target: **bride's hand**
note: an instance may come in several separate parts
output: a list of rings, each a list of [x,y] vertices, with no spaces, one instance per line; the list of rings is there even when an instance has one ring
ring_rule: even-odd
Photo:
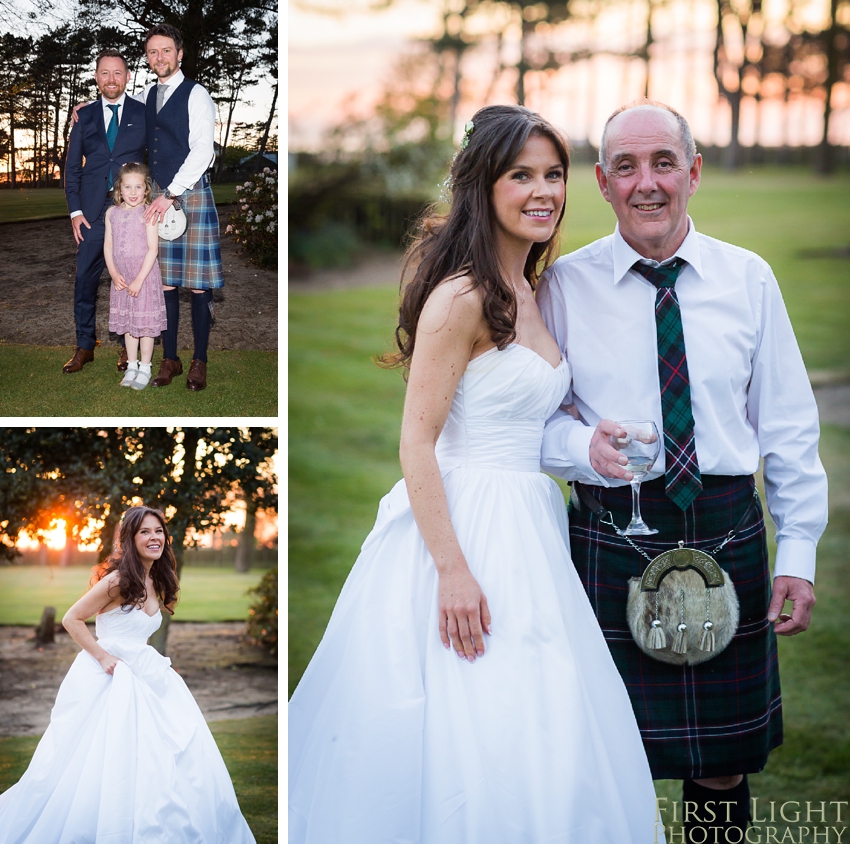
[[[475,661],[476,656],[483,656],[485,651],[482,633],[490,634],[491,617],[486,598],[476,580],[465,566],[464,569],[441,574],[439,578],[439,627],[441,639],[446,649],[453,645],[459,657],[464,658],[471,662]]]
[[[114,672],[115,666],[122,660],[107,653],[105,656],[101,657],[98,661],[105,672],[111,676]]]

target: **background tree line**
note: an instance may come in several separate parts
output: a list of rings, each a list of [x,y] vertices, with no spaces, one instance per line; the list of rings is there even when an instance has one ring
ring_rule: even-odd
[[[82,529],[94,522],[100,525],[93,539],[100,541],[102,560],[111,553],[122,512],[137,502],[164,511],[168,519],[179,576],[182,571],[185,545],[192,537],[222,524],[234,495],[245,503],[246,521],[235,556],[236,571],[249,571],[258,509],[277,513],[277,490],[271,464],[278,442],[275,429],[230,427],[204,428],[180,426],[139,428],[37,428],[15,427],[0,429],[0,564],[19,555],[15,545],[23,530],[35,539],[47,531],[56,519],[64,519],[69,540],[77,540]],[[164,653],[169,620],[166,616],[156,638]]]
[[[290,271],[296,274],[327,266],[348,264],[367,243],[399,244],[423,207],[433,200],[467,116],[483,104],[508,99],[546,111],[548,92],[563,86],[562,70],[577,72],[568,94],[573,112],[587,111],[584,137],[589,139],[599,123],[598,107],[618,66],[621,102],[641,94],[669,102],[675,83],[685,90],[688,101],[698,86],[714,85],[717,104],[727,109],[731,137],[724,148],[699,143],[704,155],[732,169],[764,160],[780,163],[808,163],[827,174],[838,165],[833,118],[836,108],[850,106],[850,0],[786,0],[766,5],[762,0],[429,0],[438,24],[434,35],[412,44],[392,68],[376,106],[365,114],[353,95],[337,123],[325,134],[318,152],[294,154],[296,168],[290,175]],[[397,0],[297,0],[302,8],[331,15],[378,12]],[[779,149],[769,152],[760,142],[769,112],[781,113]],[[800,146],[799,138],[819,117],[821,139],[816,147]],[[596,150],[579,140],[573,153],[576,160],[594,161]],[[742,146],[742,116],[755,146]],[[848,147],[841,148],[841,161],[850,162]],[[599,62],[607,62],[607,76],[600,73]],[[671,79],[673,65],[683,78]]]
[[[98,94],[94,81],[94,57],[104,48],[117,48],[127,57],[131,74],[128,94],[139,90],[152,78],[143,54],[142,34],[156,23],[170,23],[180,30],[184,40],[183,71],[206,87],[217,104],[220,129],[218,141],[227,152],[219,156],[216,175],[221,179],[225,169],[255,150],[261,156],[277,147],[277,133],[273,130],[278,87],[277,44],[277,4],[272,0],[178,0],[166,3],[156,0],[118,0],[110,5],[88,0],[73,0],[60,11],[42,0],[27,15],[5,0],[0,0],[0,161],[5,161],[7,186],[61,184],[64,176],[64,157],[71,125],[70,111],[74,104],[94,99]],[[234,123],[234,113],[239,103],[247,103],[254,87],[263,79],[271,86],[273,97],[266,118],[255,124]]]

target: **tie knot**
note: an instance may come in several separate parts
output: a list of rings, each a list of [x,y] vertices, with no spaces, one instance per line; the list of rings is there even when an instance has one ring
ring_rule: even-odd
[[[674,287],[679,273],[686,263],[683,259],[677,257],[673,261],[668,264],[656,267],[651,266],[640,261],[636,262],[632,268],[643,276],[657,288],[670,288]]]
[[[120,107],[116,104],[108,104],[107,107],[114,113],[112,114],[117,116],[118,109]]]

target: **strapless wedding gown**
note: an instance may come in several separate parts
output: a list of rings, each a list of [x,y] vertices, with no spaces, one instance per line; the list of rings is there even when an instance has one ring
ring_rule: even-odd
[[[140,607],[127,611],[117,608],[96,617],[96,636],[104,650],[121,659],[111,676],[84,650],[78,655],[60,687],[48,727],[23,778],[0,796],[0,844],[252,844],[255,840],[239,810],[233,786],[217,746],[192,695],[167,658],[145,643],[162,622],[160,611],[151,617]]]
[[[289,705],[290,841],[299,844],[649,844],[663,841],[663,828],[655,826],[655,796],[650,773],[628,697],[569,556],[567,517],[561,489],[539,470],[543,426],[570,386],[567,362],[554,368],[530,349],[514,344],[501,351],[494,349],[472,360],[461,379],[436,449],[453,525],[471,570],[487,598],[492,616],[492,635],[485,638],[486,654],[471,665],[443,647],[438,632],[438,579],[436,569],[416,526],[403,480],[381,501],[377,521],[343,588],[323,638]]]

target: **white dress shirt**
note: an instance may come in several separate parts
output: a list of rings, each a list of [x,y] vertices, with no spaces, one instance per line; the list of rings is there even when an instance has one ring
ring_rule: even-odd
[[[814,582],[816,545],[827,521],[827,481],[818,453],[819,423],[814,397],[775,276],[766,262],[754,253],[697,233],[689,217],[689,233],[675,254],[687,262],[675,283],[684,329],[699,466],[703,475],[753,475],[763,457],[768,509],[777,527],[778,548],[774,575],[794,575]],[[613,234],[559,259],[543,276],[537,298],[545,322],[572,366],[573,382],[562,408],[574,403],[581,417],[578,421],[561,409],[547,423],[542,450],[542,468],[556,476],[598,485],[624,485],[626,481],[601,477],[590,465],[589,444],[599,420],[653,420],[662,431],[655,314],[656,288],[630,267],[642,257],[627,244],[617,228]],[[647,479],[665,474],[663,449]]]
[[[196,83],[191,90],[188,103],[189,123],[189,142],[190,152],[175,175],[172,182],[167,188],[174,195],[182,194],[185,190],[193,188],[214,161],[214,145],[216,110],[213,101],[204,87]],[[184,80],[184,74],[179,70],[165,82],[164,103],[167,102],[173,92]],[[133,96],[138,100],[145,104],[149,91],[159,83],[154,82],[147,85],[141,93]]]

